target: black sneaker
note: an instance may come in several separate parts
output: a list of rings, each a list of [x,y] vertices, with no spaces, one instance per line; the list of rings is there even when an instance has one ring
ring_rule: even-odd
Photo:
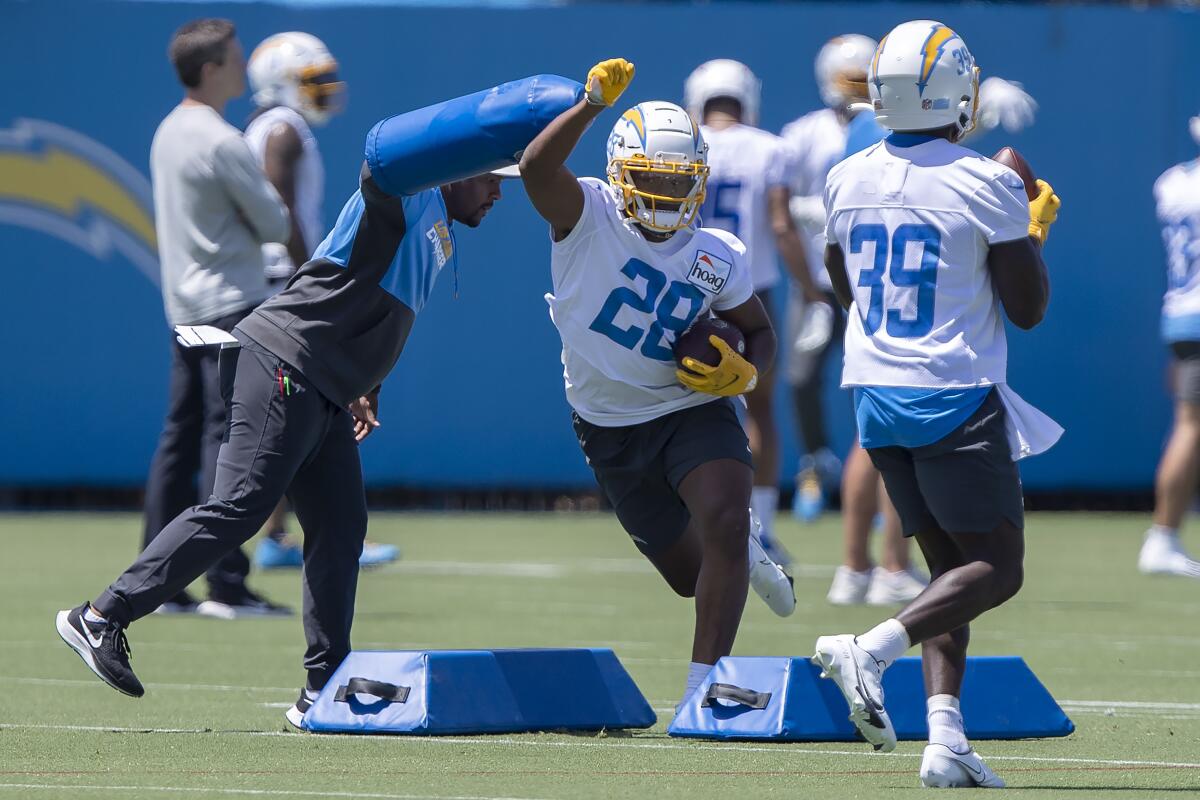
[[[199,604],[196,612],[200,615],[229,620],[251,617],[285,617],[294,614],[290,608],[272,603],[244,586],[230,592],[214,592],[209,599]]]
[[[318,694],[307,689],[302,689],[298,699],[294,705],[286,711],[284,715],[287,722],[294,728],[298,730],[303,730],[302,724],[304,716],[311,707]]]
[[[73,649],[96,675],[109,685],[122,693],[136,698],[144,696],[144,688],[130,667],[129,656],[131,652],[124,629],[120,625],[110,622],[90,622],[83,615],[90,605],[86,602],[79,607],[58,612],[56,619],[56,628],[63,641]]]
[[[199,602],[185,590],[180,592],[169,600],[161,604],[153,613],[158,614],[169,615],[193,614],[197,613]]]

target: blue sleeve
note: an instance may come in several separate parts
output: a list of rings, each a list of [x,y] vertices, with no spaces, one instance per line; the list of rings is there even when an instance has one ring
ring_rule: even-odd
[[[876,122],[874,114],[867,110],[856,115],[850,122],[847,128],[847,141],[846,148],[843,158],[849,157],[886,138],[888,131]]]

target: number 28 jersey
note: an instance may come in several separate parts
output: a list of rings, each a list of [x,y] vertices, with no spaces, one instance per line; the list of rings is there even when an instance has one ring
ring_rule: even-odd
[[[546,295],[551,317],[560,334],[567,400],[579,416],[593,424],[612,427],[639,424],[681,409],[713,401],[715,397],[685,388],[676,380],[673,342],[693,321],[711,310],[729,310],[748,301],[753,291],[745,259],[745,248],[737,238],[723,231],[696,227],[678,231],[664,242],[649,242],[623,213],[614,189],[597,178],[580,178],[585,203],[581,218],[565,239],[552,244],[551,265],[553,293]]]
[[[1028,236],[1028,203],[1020,176],[1006,167],[943,139],[893,133],[889,138],[846,159],[831,170],[826,187],[827,241],[841,245],[854,298],[847,324],[843,386],[970,387],[1006,383],[1007,349],[1004,327],[986,263],[988,246]]]

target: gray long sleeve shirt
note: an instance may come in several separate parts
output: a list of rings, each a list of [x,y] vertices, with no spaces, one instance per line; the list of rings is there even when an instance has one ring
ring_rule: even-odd
[[[151,149],[151,166],[162,291],[169,324],[201,324],[258,304],[270,295],[263,268],[261,245],[268,242],[287,242],[290,224],[286,207],[262,171],[239,131],[208,105],[190,104],[175,107],[156,130]]]

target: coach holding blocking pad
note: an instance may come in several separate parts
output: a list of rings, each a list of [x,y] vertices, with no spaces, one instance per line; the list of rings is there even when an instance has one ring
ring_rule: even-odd
[[[169,326],[205,324],[229,331],[269,295],[261,250],[263,243],[287,241],[290,226],[287,208],[260,168],[239,130],[222,118],[225,104],[245,91],[245,61],[233,24],[221,19],[199,19],[181,26],[172,38],[168,51],[186,96],[158,126],[151,149],[151,168],[163,298]],[[225,428],[225,407],[221,393],[216,349],[182,347],[173,336],[169,407],[146,485],[143,547],[148,547],[163,528],[183,510],[207,499],[214,486],[217,456]],[[177,594],[163,599],[161,610],[168,613],[198,613],[222,618],[290,614],[288,609],[272,604],[246,588],[249,559],[235,546],[207,571],[209,600],[198,604],[182,586]]]
[[[304,533],[303,604],[306,685],[285,718],[298,728],[313,699],[348,654],[360,555],[368,519],[357,444],[377,427],[378,387],[394,366],[439,274],[447,268],[458,278],[454,224],[475,228],[499,198],[501,177],[515,176],[514,158],[558,113],[577,102],[583,87],[557,76],[537,76],[441,104],[446,113],[411,112],[381,121],[368,135],[360,186],[344,206],[333,229],[284,290],[261,305],[233,330],[242,347],[222,350],[222,378],[230,411],[211,498],[177,516],[126,571],[94,601],[57,614],[57,632],[102,680],[127,695],[140,697],[145,690],[130,668],[125,628],[175,594],[224,554],[252,537],[287,491]]]

